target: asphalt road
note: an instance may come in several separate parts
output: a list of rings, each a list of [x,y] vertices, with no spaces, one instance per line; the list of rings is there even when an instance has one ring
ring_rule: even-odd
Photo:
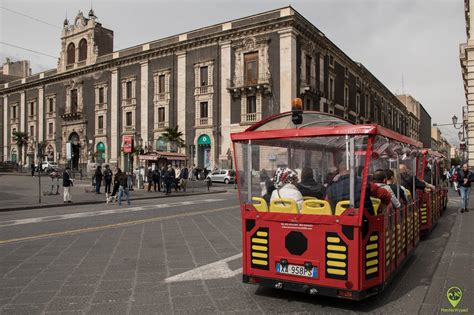
[[[129,208],[103,204],[0,213],[0,313],[5,314],[132,314],[229,313],[327,313],[336,314],[359,313],[418,313],[423,302],[454,222],[455,205],[451,203],[435,230],[426,236],[393,283],[381,294],[359,303],[258,287],[241,283],[241,222],[236,193],[231,192],[211,195],[137,201]]]

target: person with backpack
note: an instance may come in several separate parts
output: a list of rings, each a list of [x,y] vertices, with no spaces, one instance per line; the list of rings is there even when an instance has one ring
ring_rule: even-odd
[[[473,177],[474,175],[468,168],[468,164],[463,164],[461,170],[458,172],[458,176],[457,180],[459,188],[459,190],[461,198],[460,203],[461,209],[461,213],[469,211],[468,207],[469,199],[471,188],[471,183],[474,179]]]

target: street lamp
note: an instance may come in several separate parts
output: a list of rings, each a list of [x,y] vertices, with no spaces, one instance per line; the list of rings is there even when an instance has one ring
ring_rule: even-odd
[[[456,126],[458,119],[458,118],[455,114],[452,118],[452,121],[455,128],[458,128]]]
[[[461,131],[458,132],[458,137],[460,141],[464,141],[463,132]]]

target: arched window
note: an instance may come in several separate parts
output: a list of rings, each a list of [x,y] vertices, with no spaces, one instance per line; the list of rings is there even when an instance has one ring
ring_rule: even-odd
[[[82,39],[79,43],[79,59],[77,60],[81,61],[85,60],[87,57],[87,41],[84,39]]]
[[[75,47],[74,43],[70,43],[67,48],[67,65],[75,63]]]

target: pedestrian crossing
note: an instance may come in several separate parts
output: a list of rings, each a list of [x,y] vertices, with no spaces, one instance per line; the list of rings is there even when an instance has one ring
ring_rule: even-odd
[[[201,200],[185,201],[170,203],[151,205],[133,207],[112,209],[107,210],[83,212],[49,216],[14,220],[8,221],[0,222],[0,228],[5,227],[29,224],[41,223],[55,221],[91,217],[107,215],[127,213],[160,209],[167,208],[173,208],[182,206],[186,206],[210,203],[223,201],[226,199],[199,199]]]

